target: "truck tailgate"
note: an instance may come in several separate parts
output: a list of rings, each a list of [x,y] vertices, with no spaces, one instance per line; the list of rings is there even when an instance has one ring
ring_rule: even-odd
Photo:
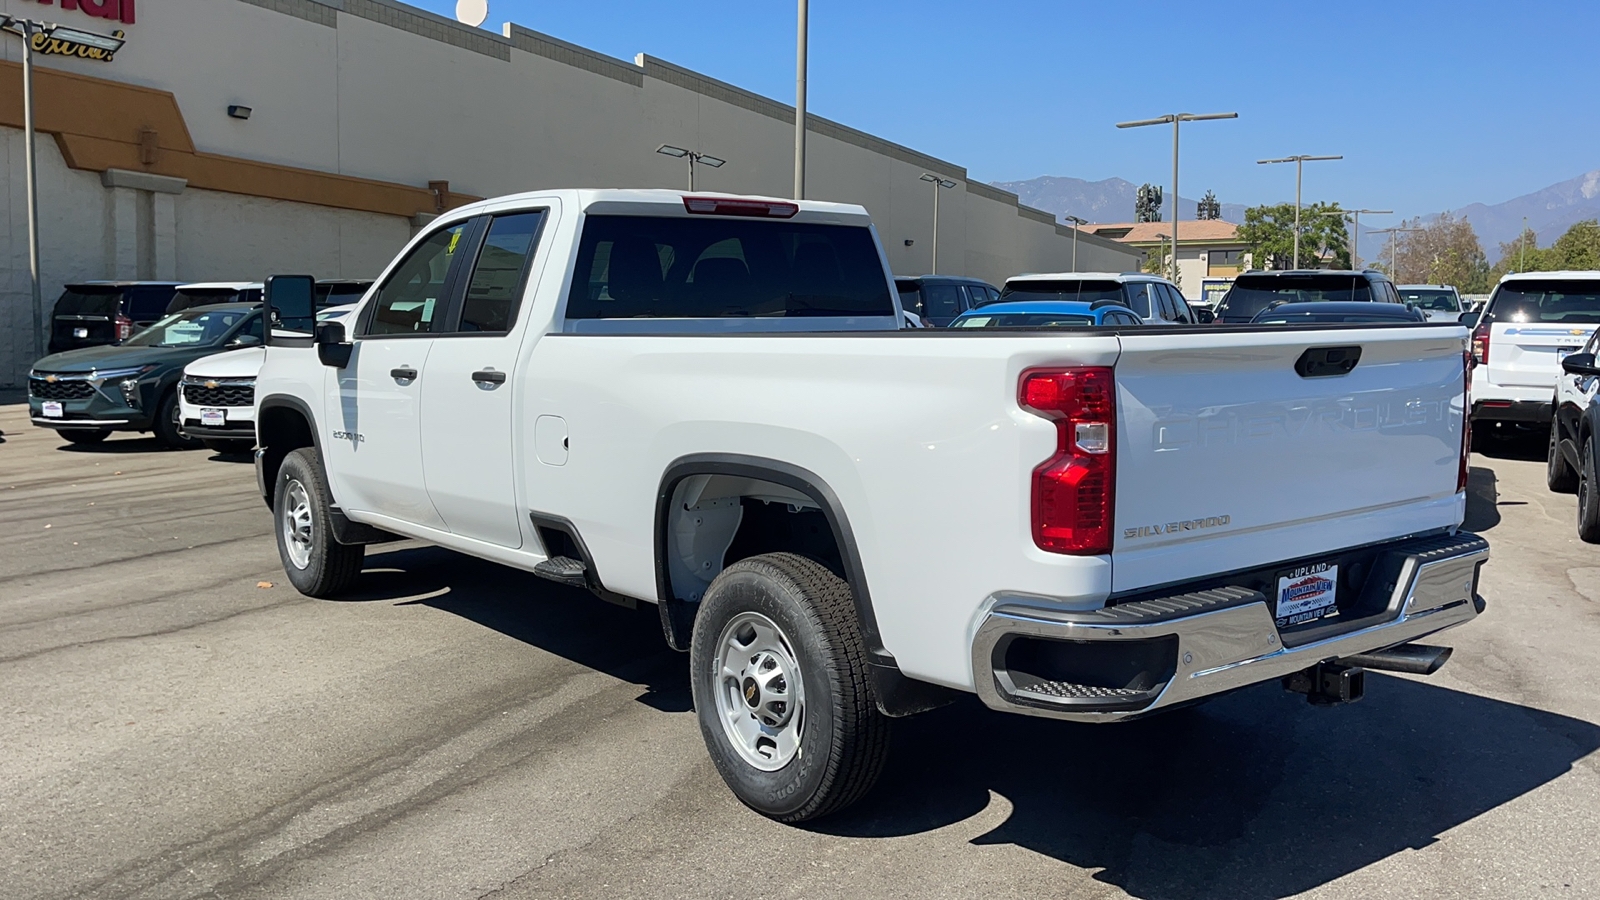
[[[1114,375],[1119,389],[1113,592],[1121,593],[1274,562],[1308,557],[1459,524],[1465,507],[1457,488],[1464,423],[1464,328],[1391,326],[1213,333],[1124,333]],[[1360,348],[1359,362],[1349,373],[1301,375],[1296,362],[1327,348]]]

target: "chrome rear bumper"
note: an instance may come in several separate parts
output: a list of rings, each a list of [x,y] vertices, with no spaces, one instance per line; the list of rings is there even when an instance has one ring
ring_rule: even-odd
[[[1274,680],[1330,659],[1401,645],[1473,619],[1483,606],[1475,592],[1478,569],[1489,557],[1489,544],[1478,536],[1463,532],[1455,535],[1408,542],[1381,555],[1395,577],[1382,613],[1313,632],[1301,643],[1283,644],[1267,596],[1244,587],[1220,587],[1089,611],[1066,611],[1043,600],[1004,599],[996,603],[977,630],[971,650],[976,691],[988,706],[1000,710],[1089,722],[1105,722],[1139,716],[1253,684]],[[1051,652],[1100,660],[1107,678],[1075,680],[1043,678],[1010,668],[1007,651],[1018,637],[1069,643]],[[1135,669],[1140,673],[1124,687],[1113,682]],[[1389,589],[1388,579],[1368,591]]]

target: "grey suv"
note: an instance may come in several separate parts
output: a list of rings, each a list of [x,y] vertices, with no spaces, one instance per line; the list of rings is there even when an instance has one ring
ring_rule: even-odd
[[[945,327],[965,311],[998,299],[1000,292],[990,284],[974,278],[954,276],[925,275],[896,277],[895,281],[902,308],[916,315],[928,326]]]
[[[1280,303],[1366,301],[1404,305],[1394,285],[1383,273],[1369,269],[1364,271],[1332,270],[1250,271],[1240,275],[1214,310],[1218,324],[1243,324],[1251,322],[1260,312]]]

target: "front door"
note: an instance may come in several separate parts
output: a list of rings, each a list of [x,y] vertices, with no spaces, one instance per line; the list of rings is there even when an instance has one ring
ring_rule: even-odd
[[[445,527],[424,486],[420,434],[422,390],[426,382],[425,369],[444,321],[454,265],[469,224],[464,222],[440,229],[415,246],[399,261],[353,323],[352,356],[346,368],[331,371],[325,418],[331,433],[321,436],[336,499],[347,510],[376,513],[413,524],[441,530]]]
[[[451,533],[508,548],[521,548],[524,538],[514,479],[514,401],[527,390],[513,378],[525,333],[523,299],[534,270],[538,237],[552,212],[546,209],[516,211],[487,217],[474,231],[475,256],[469,269],[462,265],[464,287],[454,291],[447,328],[436,337],[423,376],[421,445],[427,494]]]

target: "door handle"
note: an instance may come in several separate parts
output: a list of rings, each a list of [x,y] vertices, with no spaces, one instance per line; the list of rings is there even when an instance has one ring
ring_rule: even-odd
[[[476,383],[482,384],[487,383],[496,385],[505,383],[506,379],[506,373],[494,370],[481,370],[476,372],[472,373],[472,380]]]
[[[391,377],[397,380],[415,380],[418,374],[417,369],[402,367],[391,369],[390,373]]]

